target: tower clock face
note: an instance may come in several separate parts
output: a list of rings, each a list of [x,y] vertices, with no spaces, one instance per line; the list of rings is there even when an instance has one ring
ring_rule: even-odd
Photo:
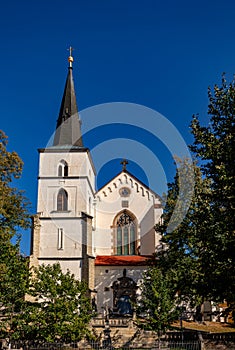
[[[130,196],[130,189],[126,187],[122,187],[124,188],[121,188],[119,192],[121,197],[126,197]]]

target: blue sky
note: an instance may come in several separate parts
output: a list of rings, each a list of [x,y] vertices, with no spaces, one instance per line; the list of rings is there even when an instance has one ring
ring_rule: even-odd
[[[33,0],[10,0],[1,4],[0,32],[1,40],[0,70],[1,128],[9,136],[9,149],[17,151],[25,163],[22,180],[16,185],[25,190],[32,205],[32,213],[36,211],[36,203],[38,160],[37,149],[46,145],[55,127],[67,72],[67,49],[71,44],[74,48],[74,75],[79,111],[95,105],[119,101],[142,105],[161,113],[175,126],[188,145],[193,140],[188,127],[193,113],[199,113],[201,122],[206,125],[208,121],[207,112],[207,87],[220,82],[222,72],[226,73],[227,79],[231,80],[235,71],[235,2],[230,0],[219,1],[215,0],[179,1],[99,0]],[[159,142],[144,130],[133,127],[129,130],[121,125],[110,131],[110,138],[122,137],[137,140],[157,154],[169,182],[174,175],[174,168],[171,157],[159,147]],[[98,173],[98,186],[112,177],[120,170],[119,159],[114,160],[109,157]],[[134,160],[127,168],[143,181],[148,182],[148,171]],[[107,139],[107,131],[104,127],[98,135],[89,135],[85,137],[86,145],[92,149],[94,145]],[[24,236],[22,248],[27,254],[29,250],[29,233]],[[159,186],[160,195],[163,187]]]

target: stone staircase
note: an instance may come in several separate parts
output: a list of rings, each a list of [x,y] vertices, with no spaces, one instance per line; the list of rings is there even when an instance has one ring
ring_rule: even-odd
[[[112,318],[105,322],[104,318],[94,318],[92,321],[92,331],[100,346],[110,339],[114,347],[150,347],[156,346],[157,342],[157,338],[155,333],[150,331],[144,331],[137,328],[133,319],[131,318]]]

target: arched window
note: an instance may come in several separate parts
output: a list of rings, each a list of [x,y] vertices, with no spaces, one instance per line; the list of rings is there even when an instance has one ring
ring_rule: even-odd
[[[116,254],[119,255],[136,255],[136,223],[133,216],[132,216],[125,210],[115,219],[114,226],[115,224],[116,242]]]
[[[68,175],[68,165],[66,161],[62,160],[61,160],[59,165],[58,168],[58,176],[61,177],[67,177]]]
[[[63,189],[60,189],[57,196],[57,211],[67,211],[68,209],[68,196],[67,192]]]

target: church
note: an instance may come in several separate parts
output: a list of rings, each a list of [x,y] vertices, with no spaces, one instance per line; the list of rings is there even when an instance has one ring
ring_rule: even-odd
[[[120,167],[120,172],[100,189],[95,189],[96,177],[96,171],[89,148],[83,142],[81,124],[77,106],[73,76],[73,59],[71,52],[68,60],[69,64],[67,76],[52,145],[39,149],[38,193],[37,198],[37,213],[33,219],[34,223],[32,231],[31,244],[30,266],[35,266],[51,264],[59,262],[63,271],[69,270],[76,278],[87,282],[91,299],[96,310],[99,314],[108,309],[117,315],[132,315],[131,302],[138,296],[138,288],[147,267],[147,259],[155,252],[155,248],[159,243],[160,236],[154,230],[155,224],[159,222],[162,212],[161,197],[128,171],[128,162],[124,159]]]

